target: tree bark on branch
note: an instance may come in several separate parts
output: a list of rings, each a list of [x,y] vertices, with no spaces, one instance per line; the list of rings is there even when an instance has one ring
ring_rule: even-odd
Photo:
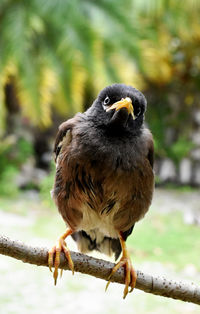
[[[138,270],[137,273],[138,277],[137,279],[136,288],[148,293],[181,300],[183,301],[195,303],[200,305],[200,287],[192,283],[185,283],[178,281],[170,280],[163,277],[154,277],[148,274],[145,274]],[[39,266],[48,266],[48,249],[39,247],[31,247],[19,241],[9,239],[8,237],[0,236],[0,254],[6,255],[25,262]],[[74,252],[70,252],[74,263],[75,271],[90,275],[99,278],[106,280],[107,279],[114,264],[110,262],[95,258],[82,254]],[[124,269],[120,268],[112,277],[112,281],[122,284],[124,283]],[[60,269],[69,270],[67,260],[62,252],[61,257]]]

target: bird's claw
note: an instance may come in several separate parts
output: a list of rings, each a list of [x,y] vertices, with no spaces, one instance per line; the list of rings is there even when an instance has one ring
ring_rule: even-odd
[[[135,287],[137,278],[137,275],[132,265],[130,258],[122,256],[122,257],[120,260],[113,268],[110,275],[109,275],[107,284],[105,290],[106,291],[111,281],[111,279],[115,272],[122,266],[125,268],[125,285],[123,298],[125,299],[128,293],[132,292]],[[131,287],[129,291],[129,286]]]
[[[69,268],[71,269],[73,275],[74,273],[74,264],[72,260],[70,252],[63,238],[59,238],[57,245],[53,246],[52,249],[49,250],[48,255],[48,263],[50,271],[52,272],[52,267],[54,267],[53,277],[54,279],[54,283],[56,286],[58,275],[58,270],[60,263],[60,257],[61,251],[63,251],[68,261]],[[60,274],[60,278],[62,276],[63,270],[61,270]]]

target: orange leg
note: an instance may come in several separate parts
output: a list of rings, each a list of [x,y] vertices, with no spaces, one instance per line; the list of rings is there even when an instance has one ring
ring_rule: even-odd
[[[54,267],[53,278],[54,276],[54,283],[56,286],[58,274],[58,270],[60,263],[60,255],[61,251],[63,251],[68,261],[69,266],[72,271],[72,274],[74,274],[74,264],[71,257],[70,252],[66,244],[65,239],[74,232],[73,230],[69,228],[66,231],[58,240],[57,244],[50,249],[48,253],[48,262],[50,271],[52,272],[52,267]],[[62,269],[60,275],[62,276]],[[55,257],[54,259],[54,255],[55,253]]]
[[[123,238],[122,233],[119,233],[119,238],[122,249],[122,256],[119,261],[113,268],[110,275],[109,274],[108,282],[106,286],[106,291],[111,281],[111,279],[114,273],[122,266],[124,266],[125,270],[125,285],[123,298],[125,299],[125,298],[129,292],[132,292],[135,287],[136,282],[137,278],[137,275],[132,265],[131,260],[128,253],[125,241]],[[129,286],[130,284],[130,290],[128,290]]]

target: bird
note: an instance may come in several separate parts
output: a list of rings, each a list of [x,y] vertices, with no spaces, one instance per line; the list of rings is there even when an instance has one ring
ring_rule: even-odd
[[[107,281],[106,290],[110,284],[113,274],[122,266],[124,267],[125,279],[123,298],[136,287],[137,274],[132,264],[126,243],[127,238],[132,233],[135,223],[142,219],[151,205],[154,188],[154,174],[153,170],[154,156],[154,143],[152,133],[144,124],[144,120],[147,103],[145,96],[137,89],[128,85],[116,83],[106,87],[102,90],[89,108],[83,113],[78,113],[72,118],[62,123],[59,128],[55,141],[54,151],[56,167],[55,180],[52,191],[52,197],[66,225],[66,231],[59,238],[56,244],[48,251],[48,262],[50,270],[54,267],[53,277],[56,285],[61,252],[63,251],[68,261],[69,266],[74,274],[74,266],[69,249],[65,240],[70,234],[76,242],[80,252],[85,253],[95,250],[108,255],[114,255],[116,260],[122,255],[111,271]]]

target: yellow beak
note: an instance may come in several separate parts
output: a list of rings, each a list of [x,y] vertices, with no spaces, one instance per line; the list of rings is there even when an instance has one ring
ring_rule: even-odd
[[[126,108],[128,112],[128,114],[131,114],[133,118],[134,119],[135,119],[134,112],[134,111],[131,98],[127,97],[125,98],[123,98],[119,101],[115,103],[110,107],[105,111],[109,111],[113,109],[117,110],[117,111],[121,109],[122,108]]]

